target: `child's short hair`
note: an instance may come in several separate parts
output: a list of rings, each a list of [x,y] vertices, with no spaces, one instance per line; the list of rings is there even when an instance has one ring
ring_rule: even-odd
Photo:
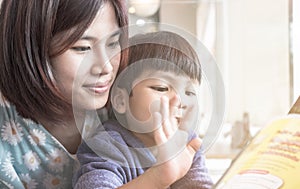
[[[132,83],[138,76],[146,71],[166,71],[175,73],[177,75],[184,75],[188,76],[191,80],[197,80],[200,85],[201,79],[201,66],[197,54],[191,45],[182,37],[175,33],[170,32],[166,31],[158,31],[160,32],[155,32],[143,34],[139,34],[134,36],[129,39],[129,43],[128,52],[129,52],[128,67],[119,75],[120,79],[116,81],[118,87],[123,88],[127,90],[129,94],[132,89]]]

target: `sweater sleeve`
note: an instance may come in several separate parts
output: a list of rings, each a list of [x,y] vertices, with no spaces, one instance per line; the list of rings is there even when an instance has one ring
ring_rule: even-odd
[[[98,189],[113,189],[123,185],[120,179],[117,175],[112,172],[108,170],[92,170],[94,171],[87,172],[80,176],[74,187],[74,189],[85,189],[89,188]]]
[[[124,172],[122,168],[116,164],[103,158],[99,156],[92,150],[89,147],[86,143],[82,143],[77,153],[77,157],[80,163],[80,167],[73,179],[73,187],[76,189],[92,188],[111,189],[116,188],[122,185],[124,181],[123,176],[124,178]],[[100,147],[106,144],[102,143]]]
[[[208,171],[205,164],[205,157],[201,150],[199,150],[196,154],[193,161],[192,165],[190,169],[185,176],[173,184],[171,185],[171,189],[180,189],[184,188],[193,189],[208,189],[212,188],[213,184],[212,180],[208,173]]]
[[[143,157],[143,153],[134,153],[131,147],[129,147],[123,135],[120,135],[120,132],[112,131],[104,131],[100,129],[95,132],[96,134],[87,139],[85,139],[78,149],[77,153],[77,157],[80,164],[79,169],[73,178],[73,187],[77,189],[86,188],[100,188],[111,189],[116,188],[123,185],[142,174],[145,170],[140,166],[141,158],[144,157],[147,159],[147,152]]]

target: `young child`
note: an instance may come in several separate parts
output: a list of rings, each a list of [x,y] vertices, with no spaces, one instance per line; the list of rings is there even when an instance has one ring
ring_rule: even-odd
[[[78,151],[77,156],[81,164],[79,171],[74,178],[74,188],[96,187],[103,188],[117,188],[138,177],[151,167],[162,165],[175,159],[174,163],[169,172],[160,174],[161,180],[165,179],[180,169],[182,174],[172,183],[166,187],[174,188],[203,189],[212,187],[212,181],[208,174],[203,153],[199,149],[194,157],[182,157],[185,152],[187,142],[196,137],[198,114],[198,105],[197,100],[201,78],[201,67],[196,52],[186,40],[175,33],[164,31],[135,35],[129,41],[129,65],[118,77],[111,91],[111,104],[117,120],[106,121],[103,126],[98,127],[96,132],[84,140]]]

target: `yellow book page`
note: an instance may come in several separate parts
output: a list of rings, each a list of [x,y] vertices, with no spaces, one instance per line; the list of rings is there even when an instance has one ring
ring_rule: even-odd
[[[234,188],[241,189],[285,189],[300,188],[300,183],[299,179],[300,171],[300,115],[291,115],[278,119],[272,122],[258,133],[247,147],[233,163],[232,165],[218,183],[215,188],[220,189]]]

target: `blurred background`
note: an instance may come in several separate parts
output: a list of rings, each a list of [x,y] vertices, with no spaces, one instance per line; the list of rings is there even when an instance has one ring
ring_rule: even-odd
[[[142,26],[144,31],[156,31],[161,29],[158,23],[176,26],[190,33],[203,43],[214,57],[222,76],[225,88],[226,110],[222,127],[214,143],[206,153],[208,167],[216,182],[237,154],[257,132],[271,121],[287,114],[290,108],[300,94],[300,0],[294,0],[177,0],[128,0],[128,10],[130,18],[130,24]],[[210,104],[209,90],[204,90],[201,100],[201,117],[208,122],[210,118]],[[202,126],[205,136],[205,120]]]
[[[225,114],[221,129],[216,135],[216,139],[210,149],[206,152],[207,166],[215,182],[220,178],[233,159],[237,154],[257,132],[272,120],[287,114],[290,108],[300,94],[300,0],[180,0],[128,0],[128,8],[130,24],[140,26],[143,32],[160,30],[160,24],[168,24],[182,29],[202,42],[213,56],[221,73],[225,88]],[[200,116],[203,122],[201,135],[205,136],[211,112],[211,99],[209,93],[209,86],[204,82],[203,93],[200,100],[201,108]],[[131,35],[138,31],[131,31]]]

